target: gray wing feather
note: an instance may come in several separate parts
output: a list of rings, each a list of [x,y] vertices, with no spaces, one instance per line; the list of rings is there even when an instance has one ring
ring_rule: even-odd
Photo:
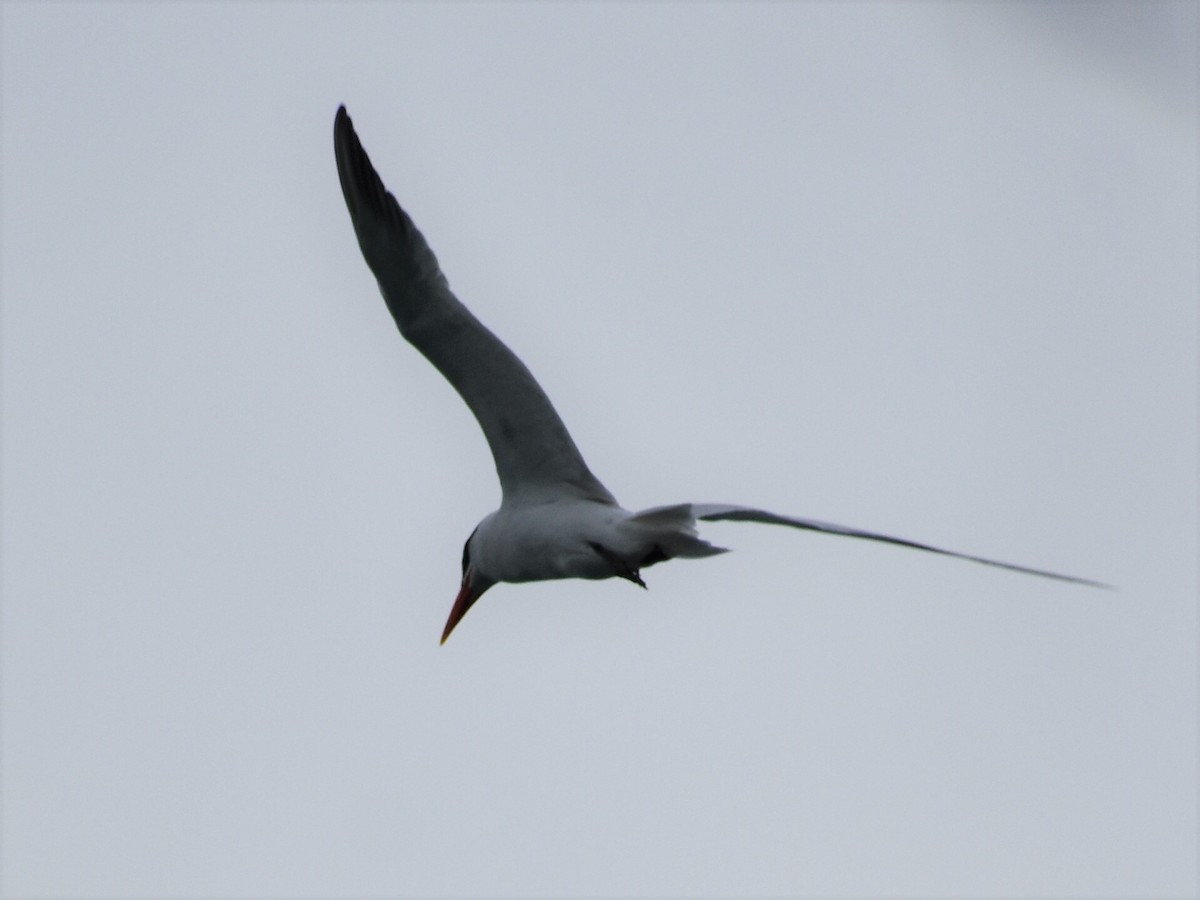
[[[704,521],[749,521],[784,526],[823,533],[881,542],[966,560],[1026,574],[1095,587],[1111,588],[1111,586],[1097,581],[999,561],[978,556],[948,550],[920,542],[816,520],[788,517],[765,511],[741,506],[717,504],[691,504],[692,512],[696,519]]]
[[[525,365],[454,296],[432,250],[416,226],[383,185],[358,138],[344,106],[338,109],[334,127],[334,144],[340,182],[362,253],[378,282],[387,305],[402,335],[440,371],[466,402],[479,423],[491,449],[506,503],[530,501],[566,493],[605,503],[616,503],[612,496],[591,473],[552,404]]]

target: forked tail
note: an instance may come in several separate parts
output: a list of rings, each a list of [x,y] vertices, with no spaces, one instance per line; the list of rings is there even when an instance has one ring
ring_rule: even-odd
[[[636,529],[637,535],[658,550],[640,564],[644,566],[674,558],[702,558],[728,552],[726,548],[717,547],[698,537],[696,529],[696,517],[693,512],[693,505],[685,503],[648,509],[636,513],[627,520],[627,526]]]

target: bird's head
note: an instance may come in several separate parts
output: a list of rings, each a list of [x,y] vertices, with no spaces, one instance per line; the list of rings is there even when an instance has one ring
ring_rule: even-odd
[[[451,633],[473,604],[496,582],[479,571],[478,567],[472,557],[472,543],[479,529],[477,527],[468,538],[464,545],[462,559],[462,578],[461,585],[443,632],[441,643],[445,643]]]

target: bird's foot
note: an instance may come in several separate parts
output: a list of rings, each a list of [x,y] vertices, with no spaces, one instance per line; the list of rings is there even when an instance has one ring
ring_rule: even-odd
[[[589,546],[611,566],[617,576],[630,581],[646,590],[646,585],[640,576],[639,570],[631,566],[603,545],[593,542],[589,542]]]

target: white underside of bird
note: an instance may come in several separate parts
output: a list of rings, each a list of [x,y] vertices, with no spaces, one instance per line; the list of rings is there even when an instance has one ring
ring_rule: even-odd
[[[658,508],[632,513],[614,504],[587,500],[567,499],[534,506],[526,505],[503,506],[482,520],[471,543],[470,559],[480,571],[495,581],[514,583],[567,578],[603,579],[617,575],[637,582],[639,570],[656,562],[679,557],[696,558],[726,552],[697,537],[694,515],[689,504]]]
[[[525,365],[456,298],[425,239],[383,184],[362,147],[344,106],[335,118],[334,141],[339,178],[359,244],[401,334],[443,374],[475,414],[493,454],[503,494],[501,506],[478,524],[464,546],[460,589],[442,634],[443,643],[475,601],[495,583],[575,578],[596,579],[620,577],[645,587],[640,570],[668,559],[704,557],[726,552],[698,537],[697,522],[725,520],[758,522],[888,543],[1063,581],[1102,587],[1099,582],[952,551],[905,539],[811,519],[795,518],[739,505],[682,503],[634,512],[624,509],[590,471],[552,405]]]

